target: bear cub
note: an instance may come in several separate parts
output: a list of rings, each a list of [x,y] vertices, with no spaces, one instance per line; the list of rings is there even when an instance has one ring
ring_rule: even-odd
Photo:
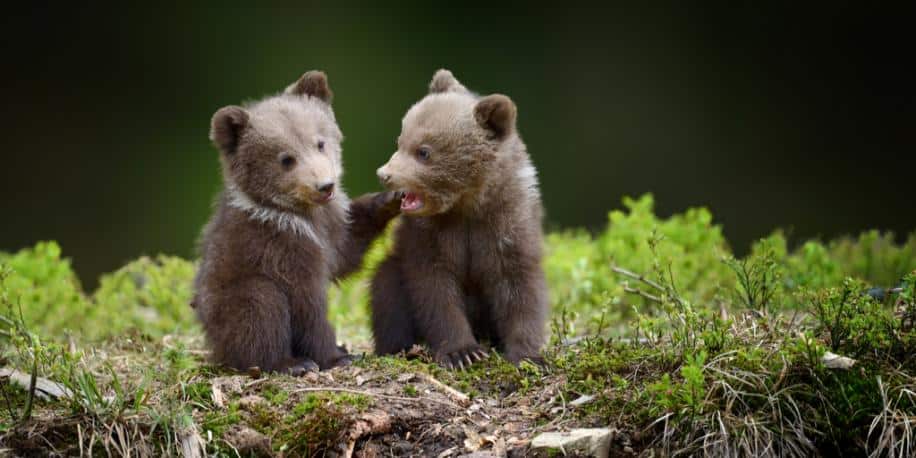
[[[371,284],[372,324],[376,353],[394,354],[422,341],[429,345],[439,363],[450,368],[462,368],[485,356],[480,340],[489,340],[514,364],[523,359],[540,360],[539,352],[546,339],[545,325],[548,312],[548,292],[542,266],[542,208],[535,169],[516,129],[516,106],[510,98],[499,94],[480,97],[470,92],[447,70],[439,70],[432,79],[428,95],[410,108],[403,119],[396,152],[377,173],[386,188],[404,192],[400,207],[403,218],[396,230],[394,248],[380,266]]]
[[[325,316],[328,283],[357,269],[369,244],[398,212],[398,195],[391,192],[365,195],[350,202],[340,186],[342,171],[341,142],[343,138],[331,106],[332,93],[324,73],[311,70],[280,94],[243,106],[229,106],[219,109],[212,118],[210,137],[219,151],[225,190],[218,196],[213,216],[204,229],[200,243],[201,263],[195,281],[195,296],[192,304],[202,325],[215,362],[240,370],[255,366],[267,371],[285,371],[296,374],[347,363],[349,356],[342,347],[338,347],[334,329]]]

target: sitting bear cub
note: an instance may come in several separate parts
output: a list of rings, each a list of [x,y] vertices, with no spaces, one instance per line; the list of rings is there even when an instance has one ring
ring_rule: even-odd
[[[385,187],[404,192],[400,209],[404,219],[396,230],[394,250],[381,264],[371,284],[371,303],[375,349],[378,354],[396,353],[422,341],[428,343],[440,365],[463,368],[486,354],[477,340],[488,339],[514,364],[523,359],[539,360],[539,351],[545,341],[548,294],[542,266],[542,209],[535,169],[516,130],[516,105],[505,95],[476,96],[459,83],[448,70],[439,70],[433,78],[428,95],[409,109],[403,120],[397,151],[377,173]]]
[[[329,282],[357,269],[369,244],[398,212],[396,194],[389,192],[363,196],[350,203],[340,186],[342,172],[341,145],[342,137],[330,104],[332,95],[323,72],[308,72],[282,93],[245,106],[229,106],[218,110],[212,118],[210,138],[219,150],[225,189],[217,199],[215,212],[203,232],[200,245],[201,263],[195,282],[194,306],[204,329],[215,362],[241,370],[254,366],[269,371],[285,371],[296,374],[346,363],[349,355],[337,344],[334,330],[326,317],[326,294]]]

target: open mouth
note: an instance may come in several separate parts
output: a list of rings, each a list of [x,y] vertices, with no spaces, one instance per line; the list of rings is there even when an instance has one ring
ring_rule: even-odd
[[[317,204],[324,204],[328,202],[333,199],[335,193],[332,191],[333,192],[323,193],[313,198],[313,201]]]
[[[413,192],[405,192],[401,200],[400,208],[402,212],[414,212],[421,209],[424,204],[421,196]]]

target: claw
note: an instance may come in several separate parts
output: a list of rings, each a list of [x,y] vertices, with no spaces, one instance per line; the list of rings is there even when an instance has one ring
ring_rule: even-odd
[[[487,359],[487,353],[482,350],[478,350],[473,353],[477,357],[478,361],[483,361],[481,360]]]
[[[468,368],[473,365],[473,362],[471,358],[467,353],[466,355],[465,353],[464,358],[468,365]]]
[[[464,365],[460,358],[460,356],[458,360],[458,365],[461,371],[464,371],[465,369]]]

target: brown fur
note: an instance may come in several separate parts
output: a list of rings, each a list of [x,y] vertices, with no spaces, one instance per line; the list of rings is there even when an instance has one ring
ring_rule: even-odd
[[[397,213],[396,195],[390,192],[363,196],[351,202],[340,188],[342,137],[329,104],[331,93],[323,72],[308,72],[283,93],[243,107],[232,106],[219,109],[212,119],[211,138],[220,152],[225,189],[216,202],[215,213],[203,232],[200,245],[202,261],[195,282],[194,304],[216,362],[241,370],[255,365],[267,371],[280,370],[299,372],[319,367],[323,369],[346,362],[348,353],[337,345],[334,329],[326,318],[326,293],[329,282],[357,269],[369,243]]]
[[[395,246],[389,257],[381,264],[372,282],[371,301],[375,347],[378,354],[396,353],[422,341],[430,345],[439,362],[449,367],[464,366],[482,355],[479,339],[488,339],[504,351],[507,360],[536,359],[545,340],[548,294],[541,263],[542,251],[542,208],[534,169],[523,143],[515,130],[516,106],[507,96],[497,94],[480,98],[466,90],[447,69],[438,71],[430,84],[430,94],[413,106],[404,117],[397,153],[377,173],[388,188],[421,195],[424,207],[406,213],[396,232]],[[424,160],[421,150],[429,152],[429,158]]]

